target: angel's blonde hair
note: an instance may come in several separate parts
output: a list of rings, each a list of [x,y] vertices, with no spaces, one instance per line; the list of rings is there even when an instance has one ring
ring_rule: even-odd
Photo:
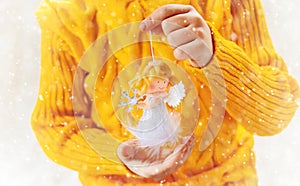
[[[140,69],[141,71],[140,75],[138,74],[136,78],[135,78],[130,82],[132,90],[133,89],[137,89],[139,92],[139,94],[143,94],[146,93],[150,86],[151,81],[156,78],[162,79],[163,80],[167,80],[171,83],[175,81],[176,79],[172,72],[170,68],[167,64],[161,62],[159,63],[154,65],[150,64],[145,66],[145,67]]]

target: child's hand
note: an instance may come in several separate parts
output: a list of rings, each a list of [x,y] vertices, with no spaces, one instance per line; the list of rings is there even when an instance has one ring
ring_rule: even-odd
[[[204,20],[201,16],[192,6],[188,5],[173,4],[169,4],[161,7],[156,10],[148,17],[141,23],[140,28],[143,31],[152,31],[153,33],[166,35],[170,45],[175,48],[174,53],[175,58],[179,60],[190,59],[191,65],[198,67],[202,67],[207,65],[211,58],[213,54],[213,48],[212,43],[211,32],[208,26]]]

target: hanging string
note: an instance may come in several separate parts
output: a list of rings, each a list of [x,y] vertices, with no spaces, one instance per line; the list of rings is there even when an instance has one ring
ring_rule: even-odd
[[[149,32],[150,38],[149,36],[150,42],[150,47],[152,59],[153,62],[155,62],[154,55],[153,47],[152,40],[152,33],[150,30]]]

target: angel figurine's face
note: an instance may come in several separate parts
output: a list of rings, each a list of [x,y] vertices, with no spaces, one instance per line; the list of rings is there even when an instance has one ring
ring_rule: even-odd
[[[149,89],[149,93],[154,93],[165,92],[169,84],[169,81],[165,79],[155,78],[151,81]]]

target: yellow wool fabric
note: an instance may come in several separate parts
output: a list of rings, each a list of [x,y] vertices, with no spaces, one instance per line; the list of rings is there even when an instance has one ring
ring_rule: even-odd
[[[155,1],[143,0],[43,0],[36,14],[41,28],[41,71],[39,95],[32,117],[32,127],[40,144],[47,155],[56,162],[79,172],[80,179],[85,186],[114,185],[158,185],[162,183],[169,185],[257,185],[257,180],[255,166],[255,156],[252,150],[254,134],[265,136],[277,134],[287,126],[294,114],[297,108],[296,100],[300,98],[300,90],[298,84],[294,78],[290,76],[284,62],[274,49],[267,28],[261,3],[257,0],[159,0]],[[181,168],[163,180],[146,179],[133,174],[124,166],[108,160],[102,157],[90,147],[81,134],[74,116],[72,101],[72,94],[73,80],[80,60],[84,53],[93,42],[108,31],[124,24],[142,20],[160,6],[171,3],[192,4],[207,21],[212,31],[214,50],[214,61],[206,69],[201,69],[190,66],[186,61],[178,62],[191,76],[198,90],[201,108],[199,121],[194,133],[197,139],[196,144],[191,155]],[[211,106],[210,100],[211,94],[204,72],[212,74],[212,82],[222,84],[221,80],[216,73],[218,66],[224,75],[226,94],[226,112],[221,129],[212,144],[204,151],[199,151],[198,146],[206,128]],[[97,80],[95,94],[99,102],[108,100],[108,91],[104,91],[102,87],[109,87],[119,71],[131,61],[148,54],[150,46],[142,44],[138,44],[119,51],[109,60],[102,74],[103,78]],[[103,104],[95,105],[100,114],[109,123],[105,126],[105,130],[121,140],[129,139],[130,135],[125,134],[124,130],[113,115],[111,106]],[[172,59],[172,48],[157,44],[154,48],[157,55],[167,56]],[[81,122],[92,127],[96,127],[93,116],[81,118]],[[83,81],[89,82],[83,70],[76,73],[82,73]],[[83,100],[79,100],[79,104],[85,105]],[[107,38],[112,41],[117,38]]]

